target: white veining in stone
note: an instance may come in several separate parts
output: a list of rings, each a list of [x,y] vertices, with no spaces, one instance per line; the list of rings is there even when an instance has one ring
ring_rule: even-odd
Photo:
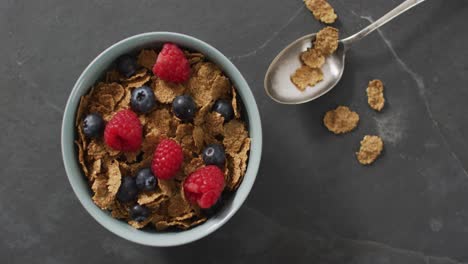
[[[434,117],[428,101],[426,93],[426,89],[423,78],[415,72],[402,60],[393,47],[393,46],[389,39],[387,39],[381,29],[376,29],[379,35],[397,62],[404,71],[408,73],[415,82],[419,93],[424,103],[428,116],[432,123],[433,127],[435,127],[437,132],[441,138],[448,151],[452,157],[458,164],[464,174],[464,175],[468,177],[468,173],[461,162],[457,155],[453,151],[447,140],[441,131],[440,127]],[[359,16],[373,24],[374,20],[369,16]]]

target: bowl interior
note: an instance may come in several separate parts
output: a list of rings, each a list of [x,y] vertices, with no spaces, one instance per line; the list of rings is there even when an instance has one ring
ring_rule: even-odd
[[[85,208],[100,224],[119,236],[137,243],[154,246],[171,246],[183,244],[202,238],[220,227],[237,211],[246,198],[252,187],[257,173],[260,161],[262,139],[260,118],[254,98],[247,83],[235,66],[223,55],[219,51],[207,44],[190,36],[167,32],[154,32],[134,36],[121,41],[108,48],[89,64],[77,81],[68,100],[64,114],[62,126],[62,154],[67,175],[74,191]],[[156,232],[152,230],[136,230],[125,222],[112,218],[107,211],[102,210],[94,204],[91,198],[92,193],[78,163],[77,153],[73,142],[76,137],[76,131],[74,125],[75,117],[80,97],[88,92],[90,87],[103,76],[106,70],[110,68],[118,57],[123,54],[135,52],[143,48],[158,48],[167,42],[173,42],[184,48],[203,53],[211,61],[219,66],[230,79],[236,88],[241,101],[243,117],[248,124],[251,141],[251,147],[246,174],[238,190],[228,197],[225,203],[218,213],[212,216],[204,223],[185,231],[167,232]]]

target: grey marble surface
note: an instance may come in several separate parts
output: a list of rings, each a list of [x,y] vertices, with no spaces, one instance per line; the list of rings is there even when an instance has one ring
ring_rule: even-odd
[[[269,63],[288,42],[321,28],[299,0],[216,0],[190,1],[150,0],[142,1],[106,0],[84,1],[49,0],[38,1],[1,0],[0,7],[0,121],[2,125],[0,157],[0,254],[2,263],[255,263],[418,263],[443,264],[468,262],[468,140],[467,105],[468,97],[468,36],[467,32],[468,0],[430,0],[392,22],[354,47],[347,58],[347,67],[341,82],[332,92],[314,102],[297,106],[285,106],[274,103],[263,93],[263,77]],[[260,109],[264,130],[264,154],[257,181],[246,203],[230,222],[210,236],[192,244],[173,248],[152,248],[133,244],[117,237],[103,228],[88,215],[76,199],[66,178],[61,159],[59,134],[63,109],[70,90],[82,70],[97,54],[116,41],[137,33],[163,30],[186,33],[202,39],[215,46],[233,60],[250,84]],[[401,2],[396,0],[330,0],[339,14],[338,26],[344,37],[357,31]],[[349,105],[361,115],[361,122],[357,130],[344,136],[333,136],[320,124],[324,112],[340,104]],[[359,166],[353,154],[364,134],[380,134],[385,142],[385,152],[373,167]],[[385,81],[388,104],[382,113],[375,113],[366,105],[365,86],[372,77]]]

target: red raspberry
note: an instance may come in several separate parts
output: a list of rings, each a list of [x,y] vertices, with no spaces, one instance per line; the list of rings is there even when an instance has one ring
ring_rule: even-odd
[[[153,73],[163,80],[172,82],[176,83],[180,83],[184,82],[188,80],[190,76],[190,66],[188,61],[183,52],[179,47],[174,44],[170,43],[166,43],[163,47],[157,58],[155,65],[153,67]]]
[[[164,180],[172,178],[177,173],[181,166],[184,158],[182,148],[178,143],[173,140],[169,139],[163,139],[158,145],[154,153],[151,167],[154,174],[158,179],[164,179]]]
[[[197,204],[203,209],[209,208],[215,204],[219,198],[224,188],[225,184],[224,174],[218,166],[212,165],[208,165],[210,166],[203,167],[194,172],[187,177],[183,185],[185,196],[191,203]]]
[[[107,124],[105,128],[104,135],[104,140],[107,145],[112,148],[116,150],[124,151],[129,152],[137,151],[140,147],[142,143],[142,126],[138,117],[133,111],[127,109],[117,112]]]

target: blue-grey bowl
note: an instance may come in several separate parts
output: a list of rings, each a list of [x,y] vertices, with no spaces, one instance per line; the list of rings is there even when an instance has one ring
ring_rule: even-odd
[[[151,32],[133,36],[123,40],[111,46],[94,59],[85,69],[75,84],[68,99],[62,120],[61,143],[64,166],[70,183],[76,195],[83,206],[96,221],[112,232],[121,237],[140,244],[159,247],[182,245],[204,237],[218,229],[232,217],[244,202],[252,188],[256,177],[260,162],[262,146],[262,132],[259,112],[253,95],[247,83],[241,74],[231,61],[215,48],[204,42],[193,37],[181,34],[168,32]],[[162,232],[138,230],[130,226],[125,222],[112,218],[108,212],[102,210],[95,205],[91,198],[92,193],[78,163],[77,152],[74,145],[76,134],[74,123],[80,97],[88,92],[89,88],[102,77],[104,73],[120,55],[135,51],[147,47],[160,47],[167,42],[172,42],[182,47],[203,53],[210,60],[219,66],[231,80],[235,86],[245,109],[244,116],[248,123],[251,140],[251,147],[246,174],[239,188],[216,215],[210,218],[204,223],[191,229],[182,231]]]

